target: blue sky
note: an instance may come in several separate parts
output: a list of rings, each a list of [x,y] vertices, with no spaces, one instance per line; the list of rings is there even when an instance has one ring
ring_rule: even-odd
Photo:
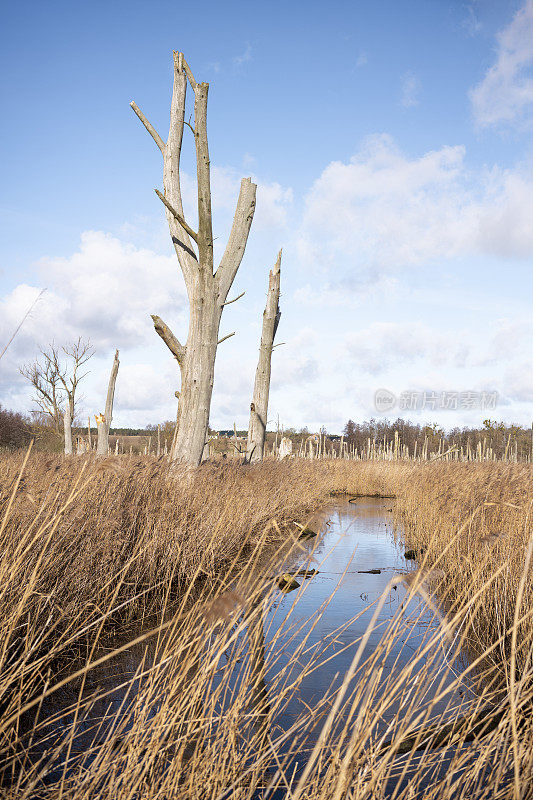
[[[140,425],[175,417],[176,366],[151,328],[149,313],[158,313],[185,339],[187,315],[183,284],[153,187],[162,185],[160,154],[128,106],[134,98],[163,136],[167,136],[173,49],[183,50],[197,78],[210,82],[209,129],[217,246],[223,249],[241,176],[252,175],[258,184],[257,210],[246,255],[235,283],[235,293],[246,290],[245,297],[225,311],[220,333],[237,331],[219,350],[211,422],[216,428],[246,425],[269,267],[283,244],[282,317],[274,359],[270,418],[291,425],[340,430],[346,419],[375,416],[374,391],[385,387],[398,398],[457,392],[498,393],[497,407],[391,409],[388,414],[445,425],[478,425],[486,416],[529,425],[532,419],[533,373],[532,341],[533,167],[531,140],[533,101],[533,3],[444,0],[366,2],[204,3],[201,7],[167,2],[25,3],[5,8],[1,50],[3,99],[0,267],[0,340],[5,343],[39,289],[48,288],[0,365],[0,403],[26,411],[34,406],[17,366],[32,359],[40,346],[89,336],[97,351],[84,387],[83,416],[101,411],[113,350],[121,352],[114,425]],[[185,197],[194,218],[193,150],[188,140],[183,164]]]

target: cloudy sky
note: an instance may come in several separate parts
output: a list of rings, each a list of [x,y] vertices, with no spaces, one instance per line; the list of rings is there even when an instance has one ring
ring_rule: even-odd
[[[247,294],[224,312],[220,334],[237,333],[219,347],[211,420],[213,428],[247,424],[268,272],[283,245],[281,320],[274,354],[270,422],[339,432],[349,417],[360,420],[376,416],[375,393],[382,388],[392,393],[387,416],[452,425],[477,425],[486,417],[530,425],[533,417],[533,276],[533,0],[343,0],[269,3],[205,2],[200,6],[166,1],[29,2],[5,8],[0,57],[2,64],[3,157],[0,256],[0,350],[40,290],[47,288],[0,364],[0,402],[11,409],[32,410],[31,394],[17,369],[51,341],[59,345],[87,336],[97,350],[83,388],[82,416],[101,412],[114,348],[121,349],[114,426],[139,426],[174,418],[178,368],[151,326],[150,313],[158,313],[184,341],[188,325],[184,287],[159,201],[152,190],[162,184],[161,155],[128,106],[133,98],[166,138],[172,75],[172,49],[183,50],[197,79],[210,82],[209,124],[216,245],[223,251],[241,177],[251,175],[258,184],[257,209],[247,250],[232,292]],[[188,216],[194,221],[195,196],[193,146],[186,138],[183,183]]]

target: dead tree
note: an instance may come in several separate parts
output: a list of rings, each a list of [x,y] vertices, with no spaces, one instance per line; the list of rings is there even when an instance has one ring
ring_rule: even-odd
[[[93,355],[94,351],[89,342],[85,342],[79,337],[76,343],[62,348],[67,360],[67,364],[64,369],[61,369],[56,350],[55,363],[63,389],[66,395],[65,410],[63,415],[65,444],[64,449],[65,455],[72,455],[72,426],[75,414],[76,393],[79,382],[88,374],[79,375],[79,370]]]
[[[112,417],[115,387],[119,366],[119,351],[116,350],[110,375],[104,415],[99,415],[100,422],[97,426],[98,437],[97,440],[97,455],[107,455],[109,448],[109,433]]]
[[[20,368],[20,372],[30,383],[34,390],[32,400],[36,405],[39,411],[31,413],[41,413],[49,420],[56,434],[61,435],[63,428],[63,397],[61,384],[56,366],[58,359],[56,350],[53,345],[49,351],[41,350],[41,358]]]
[[[228,295],[244,253],[255,208],[256,187],[248,177],[242,180],[232,227],[224,254],[215,272],[214,267],[209,154],[207,134],[207,112],[208,84],[196,82],[182,53],[174,52],[174,78],[170,117],[170,128],[167,142],[163,140],[134,102],[131,106],[160,149],[163,157],[163,177],[164,193],[155,190],[164,205],[171,236],[183,275],[190,304],[189,330],[186,344],[182,345],[167,325],[156,315],[152,316],[155,329],[180,365],[181,379],[176,436],[172,451],[172,459],[195,465],[200,464],[206,440],[213,384],[215,359],[218,344],[233,334],[219,338],[220,320]],[[198,232],[185,220],[180,187],[180,162],[184,125],[188,126],[194,135],[197,171]],[[185,121],[185,108],[187,81],[194,94],[194,124]]]
[[[260,462],[263,458],[267,419],[271,371],[271,359],[274,341],[281,314],[279,307],[280,283],[280,274],[282,251],[280,250],[275,266],[269,273],[269,284],[265,309],[263,315],[262,333],[252,401],[251,405],[246,454],[246,461],[250,463]]]
[[[53,344],[46,350],[41,351],[41,359],[21,368],[21,374],[29,380],[35,390],[34,401],[42,412],[51,419],[55,431],[59,434],[63,431],[65,456],[73,453],[72,442],[72,424],[75,416],[76,394],[78,385],[87,373],[80,375],[79,371],[95,352],[88,341],[83,341],[80,336],[74,344],[62,347],[61,351]]]
[[[309,459],[315,458],[315,447],[316,449],[316,456],[318,457],[319,446],[320,438],[318,434],[314,434],[307,437],[305,441],[305,449],[308,450],[308,455]]]
[[[284,436],[281,440],[278,451],[277,456],[279,460],[283,460],[284,458],[292,456],[293,449],[293,445],[292,440],[288,437]]]

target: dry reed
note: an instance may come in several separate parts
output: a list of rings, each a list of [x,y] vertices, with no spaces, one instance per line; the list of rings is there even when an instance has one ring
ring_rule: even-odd
[[[528,555],[532,469],[514,465],[430,465],[342,462],[267,463],[255,468],[213,464],[169,479],[166,462],[149,459],[64,460],[31,456],[24,466],[19,456],[0,461],[1,508],[0,617],[2,632],[0,659],[0,768],[4,798],[118,798],[277,798],[339,800],[343,798],[527,798],[532,777],[531,718],[531,598]],[[330,643],[310,653],[304,635],[286,660],[283,656],[301,624],[290,614],[266,648],[263,626],[273,597],[265,592],[264,576],[274,570],[277,549],[295,545],[289,522],[302,521],[333,492],[398,495],[397,517],[405,526],[409,544],[424,550],[419,576],[422,583],[430,569],[444,572],[438,587],[448,614],[420,645],[407,665],[383,674],[384,658],[413,622],[400,615],[392,620],[373,649],[367,646],[372,629],[353,645],[350,672],[283,730],[273,724],[316,666],[332,657]],[[507,691],[492,695],[488,682],[460,713],[450,705],[463,675],[454,676],[451,657],[445,681],[440,664],[444,640],[476,653],[471,672],[499,669],[507,678]],[[116,672],[125,656],[131,658],[133,677],[125,676],[118,700]],[[125,617],[144,623],[124,639]],[[491,716],[488,701],[497,702]]]

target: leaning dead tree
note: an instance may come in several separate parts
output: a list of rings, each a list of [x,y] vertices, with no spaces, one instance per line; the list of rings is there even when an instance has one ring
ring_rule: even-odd
[[[252,463],[261,461],[263,458],[267,419],[271,371],[271,359],[274,342],[281,314],[279,307],[280,283],[280,274],[282,251],[280,250],[274,267],[269,274],[269,284],[265,309],[263,315],[263,323],[259,355],[254,384],[253,398],[251,403],[246,455],[246,461]]]
[[[107,455],[109,448],[109,433],[112,417],[115,387],[119,366],[119,351],[116,350],[110,375],[105,408],[105,413],[96,416],[98,434],[97,443],[97,455]]]
[[[172,459],[198,466],[201,461],[207,434],[214,375],[214,366],[218,344],[233,334],[219,338],[219,329],[222,312],[244,253],[255,208],[256,187],[248,177],[242,180],[232,227],[224,254],[215,272],[214,266],[209,154],[207,132],[207,113],[208,83],[197,83],[182,53],[174,52],[174,77],[168,140],[164,141],[134,102],[131,106],[162,152],[164,193],[155,190],[164,205],[171,236],[183,275],[190,304],[189,330],[186,344],[182,345],[164,321],[156,315],[152,315],[155,329],[178,362],[181,375],[177,428],[172,453]],[[198,231],[185,220],[180,185],[180,158],[185,124],[192,130],[195,143],[197,174]],[[185,121],[185,107],[187,82],[194,93],[194,124]]]

